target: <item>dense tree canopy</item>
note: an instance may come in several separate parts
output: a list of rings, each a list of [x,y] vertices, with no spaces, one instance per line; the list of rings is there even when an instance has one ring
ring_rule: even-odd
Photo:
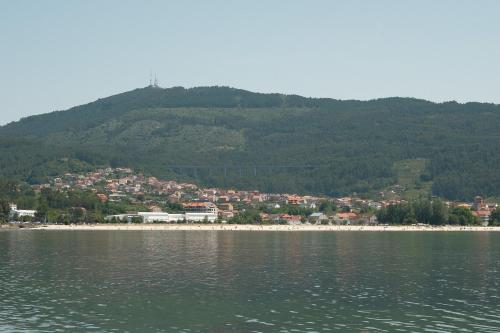
[[[7,221],[9,217],[10,211],[10,209],[8,201],[0,198],[0,223]]]
[[[489,220],[489,225],[498,226],[500,226],[500,208],[496,208],[491,214]]]
[[[379,210],[376,213],[379,223],[385,224],[404,225],[420,223],[432,225],[457,224],[462,224],[457,222],[467,222],[465,224],[475,224],[475,219],[464,221],[457,221],[456,218],[459,214],[462,219],[462,211],[457,211],[453,209],[451,214],[448,213],[448,208],[444,205],[442,201],[438,199],[430,200],[420,200],[412,202],[399,204],[390,205]],[[470,210],[467,210],[472,217]]]
[[[450,213],[449,218],[449,224],[454,225],[471,225],[478,224],[478,218],[474,216],[470,210],[464,207],[454,207]]]
[[[172,89],[145,88],[109,97],[64,111],[26,118],[0,128],[0,176],[24,180],[35,183],[44,181],[46,177],[69,171],[84,171],[104,165],[133,167],[161,177],[173,177],[197,182],[203,185],[226,187],[254,188],[269,192],[288,192],[317,193],[337,196],[354,193],[374,193],[400,181],[401,161],[422,161],[421,168],[408,171],[416,177],[410,186],[432,190],[433,194],[452,199],[469,199],[479,194],[487,196],[500,195],[500,135],[497,128],[500,123],[500,106],[476,103],[460,104],[453,102],[439,104],[408,98],[390,98],[364,102],[306,98],[292,95],[260,94],[224,87],[204,87],[188,89],[177,87]]]

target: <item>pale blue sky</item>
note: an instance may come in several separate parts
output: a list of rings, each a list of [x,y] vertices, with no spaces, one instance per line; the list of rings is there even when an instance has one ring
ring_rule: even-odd
[[[157,72],[162,87],[177,86],[226,85],[254,91],[292,93],[308,96],[347,99],[368,99],[393,96],[408,96],[438,101],[446,100],[500,102],[500,0],[415,0],[275,1],[271,0],[223,1],[209,1],[43,0],[0,0],[0,125],[28,115],[64,109],[110,95],[147,85],[150,69]]]

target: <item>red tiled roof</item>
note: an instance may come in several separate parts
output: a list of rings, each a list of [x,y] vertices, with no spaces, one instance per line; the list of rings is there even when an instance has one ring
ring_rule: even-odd
[[[346,212],[348,213],[338,213],[337,216],[342,219],[356,218],[354,217],[358,216],[356,214],[351,212]]]

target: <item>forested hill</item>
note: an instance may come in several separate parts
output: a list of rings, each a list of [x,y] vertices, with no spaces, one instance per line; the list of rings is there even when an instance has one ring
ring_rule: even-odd
[[[278,191],[340,195],[353,193],[375,193],[394,184],[400,184],[419,193],[431,188],[433,194],[453,199],[469,199],[475,195],[500,196],[500,106],[491,104],[447,102],[438,104],[410,98],[391,98],[368,101],[348,101],[308,98],[293,95],[263,94],[225,87],[203,87],[188,89],[177,87],[166,89],[147,87],[116,95],[70,109],[26,118],[0,128],[0,176],[26,180],[33,183],[43,181],[45,177],[68,171],[84,170],[106,165],[135,167],[153,175],[185,179],[207,185]]]
[[[72,128],[83,129],[91,127],[133,110],[149,108],[173,108],[190,107],[213,108],[269,108],[334,106],[345,102],[329,99],[318,99],[306,98],[295,95],[265,94],[255,93],[243,90],[226,87],[199,87],[188,89],[181,87],[176,87],[165,89],[150,87],[146,87],[108,97],[64,111],[54,112],[25,118],[18,122],[14,122],[5,126],[1,133],[14,133],[20,130],[31,135],[45,135],[53,132],[64,131]],[[360,102],[351,102],[355,104]]]

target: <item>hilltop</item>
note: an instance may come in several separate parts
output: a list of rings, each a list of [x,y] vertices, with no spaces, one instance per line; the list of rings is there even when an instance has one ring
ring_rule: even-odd
[[[478,103],[437,103],[409,98],[390,98],[367,101],[346,101],[322,98],[309,98],[293,95],[255,93],[227,87],[167,88],[145,87],[105,98],[66,110],[28,117],[0,127],[0,176],[36,183],[43,182],[46,177],[69,171],[91,170],[97,166],[129,166],[152,175],[193,181],[208,186],[253,188],[268,192],[289,192],[323,194],[338,196],[351,193],[372,194],[382,190],[403,191],[416,195],[434,194],[451,199],[470,199],[475,195],[500,196],[500,105]]]

